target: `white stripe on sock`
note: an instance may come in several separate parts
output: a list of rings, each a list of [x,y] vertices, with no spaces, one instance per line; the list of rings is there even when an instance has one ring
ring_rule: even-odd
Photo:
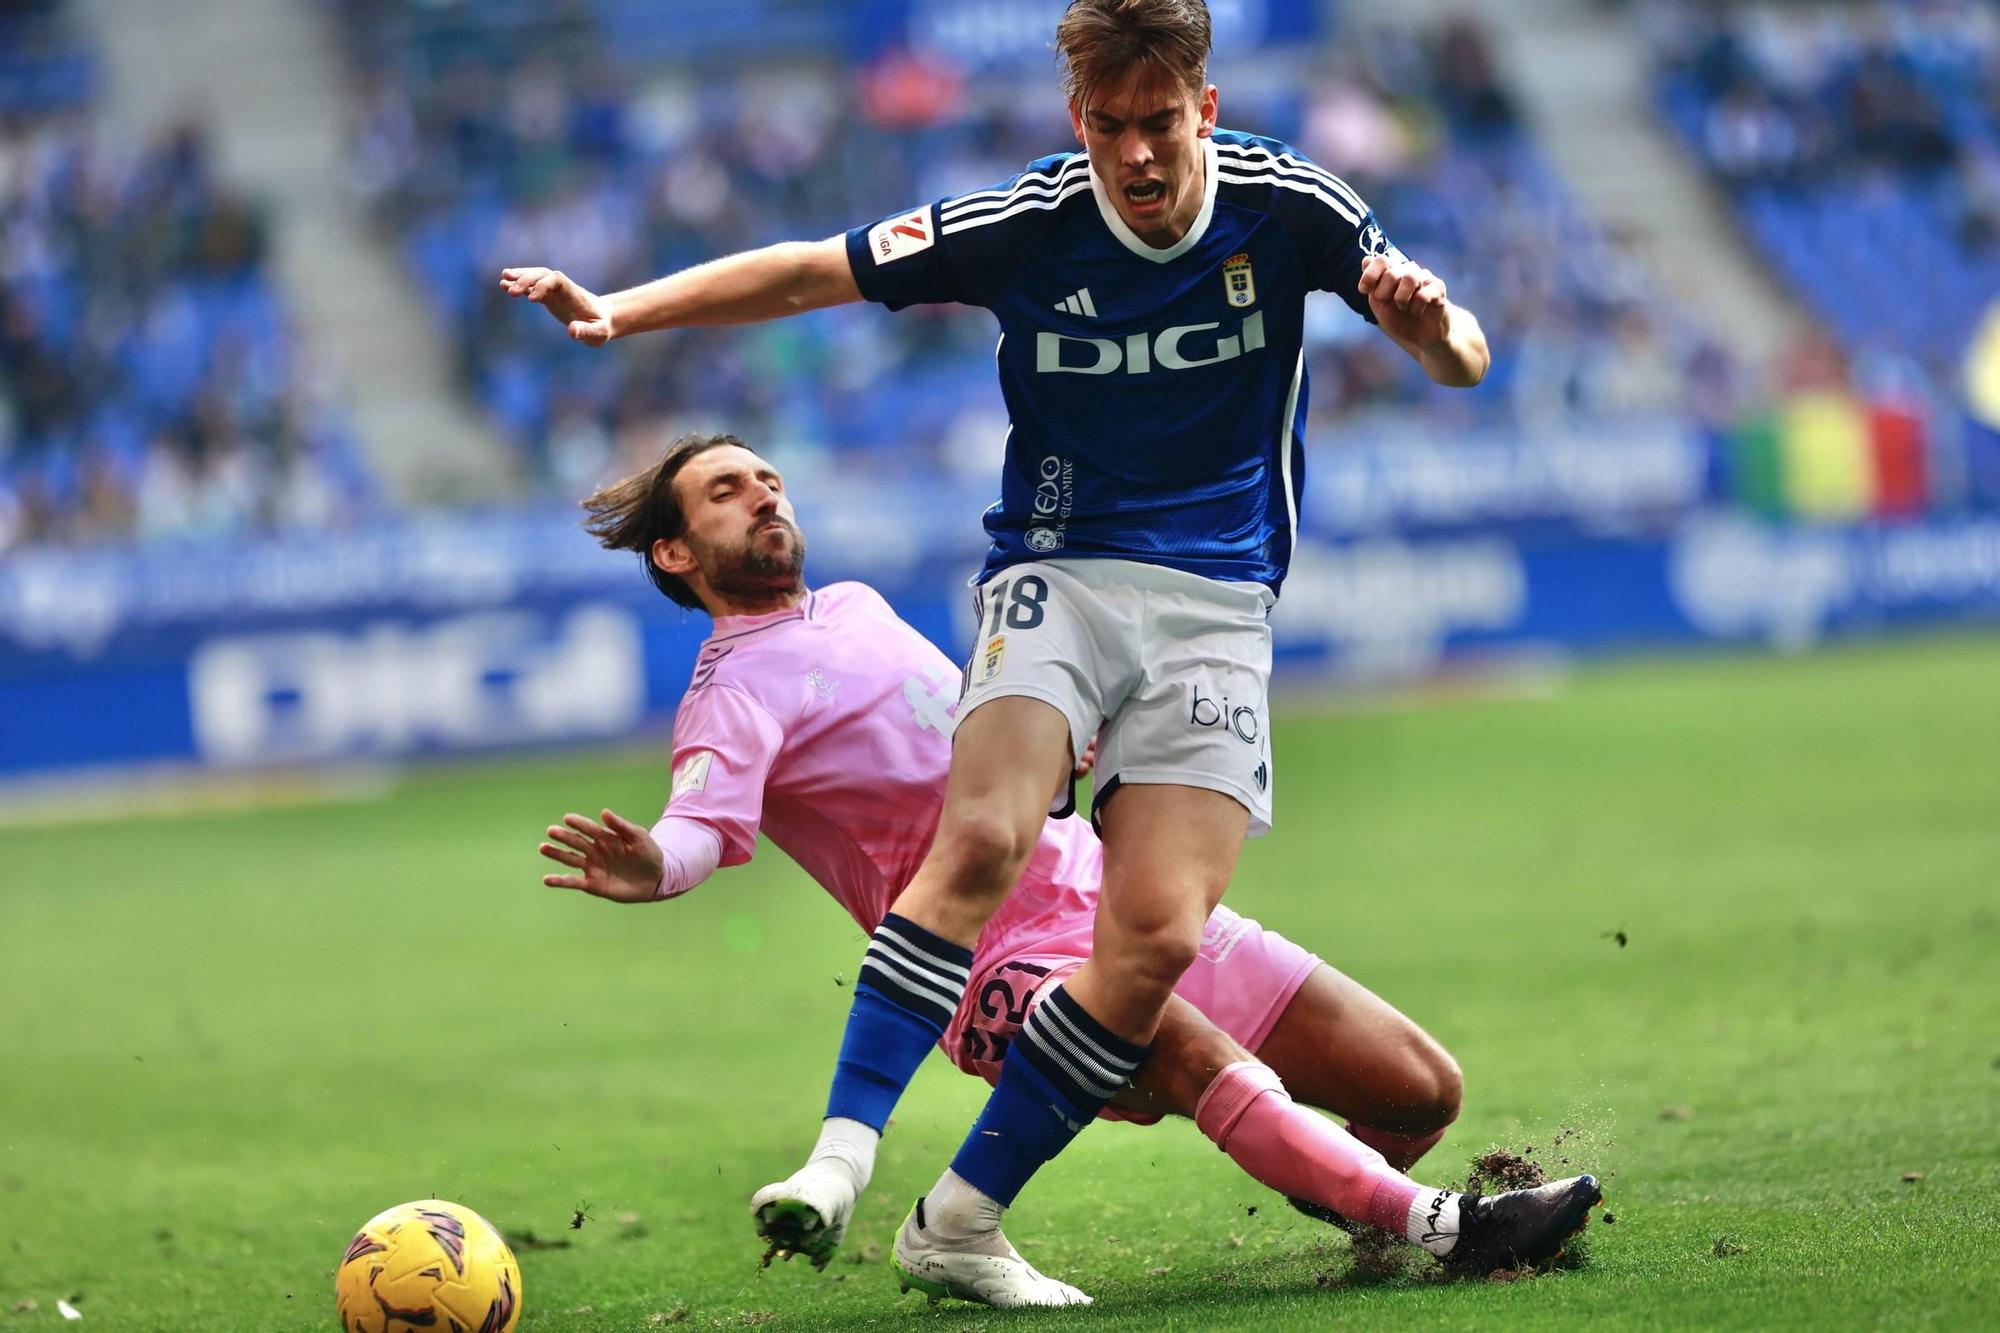
[[[969,963],[961,963],[941,955],[912,940],[893,924],[886,921],[879,926],[873,938],[874,942],[888,946],[893,945],[897,953],[927,965],[936,971],[957,977],[962,986],[969,978]]]
[[[955,1012],[958,1001],[950,993],[913,976],[893,957],[871,945],[864,957],[864,967],[872,965],[882,971],[889,982],[920,1000],[927,1000],[948,1014]]]

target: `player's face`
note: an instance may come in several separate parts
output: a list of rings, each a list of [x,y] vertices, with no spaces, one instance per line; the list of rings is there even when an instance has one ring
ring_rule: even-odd
[[[739,605],[757,604],[801,589],[806,545],[780,474],[770,463],[746,449],[726,445],[702,453],[689,462],[674,479],[687,525],[679,542],[699,579],[715,598]]]
[[[1212,135],[1217,120],[1218,90],[1210,84],[1197,96],[1179,82],[1140,66],[1090,92],[1087,105],[1073,100],[1070,109],[1074,131],[1090,156],[1092,168],[1125,224],[1146,243],[1163,249],[1176,243],[1188,232],[1200,210],[1206,187],[1202,141]]]

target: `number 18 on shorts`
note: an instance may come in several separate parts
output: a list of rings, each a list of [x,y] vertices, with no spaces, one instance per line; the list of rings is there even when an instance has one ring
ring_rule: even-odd
[[[1271,640],[1268,615],[1273,599],[1263,585],[1217,581],[1163,567],[1118,560],[1069,559],[1023,563],[999,570],[975,591],[976,634],[964,676],[959,721],[993,697],[1029,697],[1048,703],[1067,719],[1075,754],[1097,739],[1096,788],[1099,806],[1122,784],[1170,783],[1220,791],[1246,806],[1253,836],[1270,828],[1272,778],[1268,710]]]

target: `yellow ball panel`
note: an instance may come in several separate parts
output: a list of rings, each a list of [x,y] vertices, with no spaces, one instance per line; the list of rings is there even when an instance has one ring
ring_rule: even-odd
[[[498,1231],[470,1208],[430,1198],[390,1208],[364,1224],[349,1245],[336,1272],[336,1307],[344,1333],[390,1333],[391,1327],[434,1327],[444,1333],[512,1333],[520,1317],[522,1286],[518,1263]]]

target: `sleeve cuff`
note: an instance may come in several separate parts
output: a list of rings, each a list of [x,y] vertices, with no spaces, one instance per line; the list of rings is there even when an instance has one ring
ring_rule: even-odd
[[[669,815],[661,818],[652,828],[651,834],[662,855],[663,873],[655,894],[656,900],[680,896],[707,879],[720,865],[723,851],[721,839],[714,829],[700,820]]]

